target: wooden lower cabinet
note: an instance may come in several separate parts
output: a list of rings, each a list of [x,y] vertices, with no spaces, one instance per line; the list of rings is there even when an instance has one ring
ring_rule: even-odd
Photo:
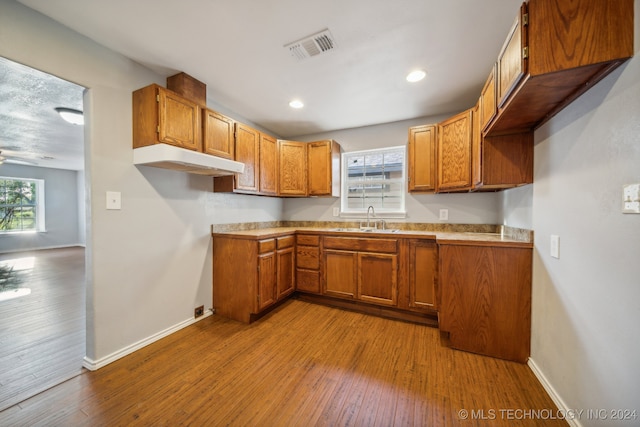
[[[409,307],[412,309],[422,309],[437,310],[439,305],[438,302],[437,281],[438,259],[438,251],[436,242],[432,240],[423,240],[413,239],[409,241],[409,271],[408,275],[409,279],[408,283],[409,291]]]
[[[524,363],[528,360],[530,349],[532,249],[527,247],[489,246],[480,246],[457,244],[440,244],[439,278],[441,290],[441,304],[439,313],[440,329],[449,334],[450,343],[453,348]]]
[[[321,294],[320,269],[320,235],[297,234],[296,239],[296,288],[298,291],[315,294]]]
[[[324,276],[323,293],[328,296],[352,299],[379,305],[396,306],[398,294],[398,255],[399,241],[395,239],[378,239],[342,237],[325,237],[323,243]]]
[[[262,239],[222,235],[213,235],[213,306],[217,314],[232,319],[247,323],[251,322],[262,312],[295,291],[295,247],[293,235],[285,235]]]

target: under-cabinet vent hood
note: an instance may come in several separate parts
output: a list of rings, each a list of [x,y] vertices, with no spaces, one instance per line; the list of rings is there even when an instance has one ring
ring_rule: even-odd
[[[211,176],[221,176],[244,172],[244,163],[234,161],[165,144],[155,144],[148,146],[133,149],[133,163],[137,165],[142,165],[174,170],[195,174]]]

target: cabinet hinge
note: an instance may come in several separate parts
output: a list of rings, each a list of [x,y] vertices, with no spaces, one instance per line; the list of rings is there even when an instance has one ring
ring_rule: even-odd
[[[158,133],[160,133],[160,127],[158,124],[156,131]]]
[[[527,46],[522,49],[522,57],[523,59],[527,59],[529,55],[529,47]]]
[[[159,102],[160,102],[160,97],[158,93],[156,96],[156,101]]]
[[[522,24],[523,26],[527,26],[529,23],[529,17],[528,13],[526,13],[522,15]]]

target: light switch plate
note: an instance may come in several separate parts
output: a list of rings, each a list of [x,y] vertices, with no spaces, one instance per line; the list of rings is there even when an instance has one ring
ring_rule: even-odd
[[[622,213],[640,213],[640,184],[629,184],[623,186],[623,204]]]
[[[559,259],[559,236],[557,235],[551,235],[550,240],[550,256]]]
[[[109,210],[121,210],[121,192],[107,191],[106,194],[106,209]]]

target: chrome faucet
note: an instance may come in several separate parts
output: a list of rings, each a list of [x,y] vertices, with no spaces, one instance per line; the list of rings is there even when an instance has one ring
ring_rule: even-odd
[[[369,206],[367,210],[367,227],[370,228],[370,217],[369,215],[371,211],[375,219],[375,211],[373,206]]]

